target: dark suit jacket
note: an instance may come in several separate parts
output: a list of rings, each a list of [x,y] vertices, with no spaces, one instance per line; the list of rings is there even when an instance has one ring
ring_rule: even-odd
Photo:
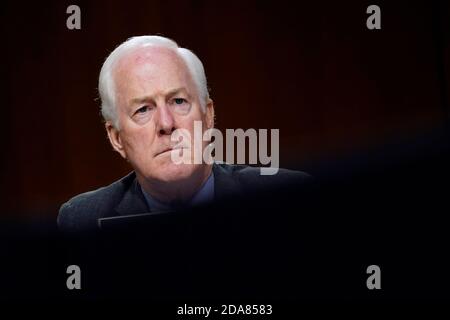
[[[99,227],[97,222],[99,218],[149,213],[149,209],[134,172],[107,186],[75,196],[61,206],[57,221],[59,228],[63,231],[72,232],[88,230],[94,230]],[[215,200],[219,200],[234,196],[257,191],[266,187],[277,187],[293,183],[303,184],[310,180],[310,176],[304,172],[281,169],[274,175],[260,175],[260,169],[255,167],[214,163],[213,167]]]

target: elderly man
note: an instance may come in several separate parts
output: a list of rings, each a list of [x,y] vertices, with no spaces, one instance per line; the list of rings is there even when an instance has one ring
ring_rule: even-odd
[[[112,52],[104,63],[99,76],[99,91],[102,103],[101,109],[110,143],[114,149],[132,165],[133,172],[108,186],[89,192],[78,195],[62,205],[58,218],[58,226],[65,230],[75,231],[96,228],[98,219],[108,217],[169,211],[208,203],[214,200],[251,190],[257,186],[293,180],[301,182],[308,179],[308,174],[281,169],[275,176],[261,176],[257,168],[205,162],[175,163],[173,159],[173,153],[187,153],[189,157],[194,153],[192,148],[177,148],[170,136],[178,129],[186,129],[193,138],[194,122],[201,121],[203,130],[211,129],[214,124],[214,105],[208,94],[206,78],[203,66],[197,56],[187,49],[178,47],[174,41],[160,36],[141,36],[131,38],[123,43]],[[205,148],[209,142],[202,142],[201,148]]]

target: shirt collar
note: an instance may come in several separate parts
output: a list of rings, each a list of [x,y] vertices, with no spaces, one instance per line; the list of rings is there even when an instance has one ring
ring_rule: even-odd
[[[212,170],[211,173],[207,180],[205,181],[201,187],[187,203],[185,206],[189,207],[196,206],[209,203],[214,200],[214,174]],[[141,185],[141,189],[146,201],[150,211],[171,211],[177,209],[166,203],[157,200],[147,193],[145,191]]]

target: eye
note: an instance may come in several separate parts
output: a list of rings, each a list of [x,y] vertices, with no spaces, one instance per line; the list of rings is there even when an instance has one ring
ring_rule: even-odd
[[[137,114],[141,114],[146,112],[149,111],[149,106],[144,106],[140,107],[139,109],[137,109],[135,113]]]
[[[186,99],[180,98],[174,98],[173,100],[176,105],[180,105],[188,101],[184,100]]]
[[[186,98],[174,97],[168,101],[168,103],[175,113],[182,115],[186,115],[189,111],[191,107],[191,105],[189,101]]]

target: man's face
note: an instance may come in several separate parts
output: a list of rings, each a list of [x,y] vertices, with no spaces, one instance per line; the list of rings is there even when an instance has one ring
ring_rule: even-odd
[[[113,73],[116,86],[116,104],[120,130],[116,130],[110,126],[108,132],[114,147],[124,158],[128,159],[138,175],[146,179],[150,182],[172,182],[186,179],[200,172],[204,164],[175,164],[171,159],[171,152],[186,152],[193,153],[191,149],[171,150],[175,144],[171,139],[171,134],[176,129],[187,129],[193,139],[194,121],[203,121],[203,131],[213,126],[213,109],[212,102],[208,103],[206,113],[202,112],[197,89],[186,65],[176,53],[166,48],[144,47],[126,55],[120,59]]]

